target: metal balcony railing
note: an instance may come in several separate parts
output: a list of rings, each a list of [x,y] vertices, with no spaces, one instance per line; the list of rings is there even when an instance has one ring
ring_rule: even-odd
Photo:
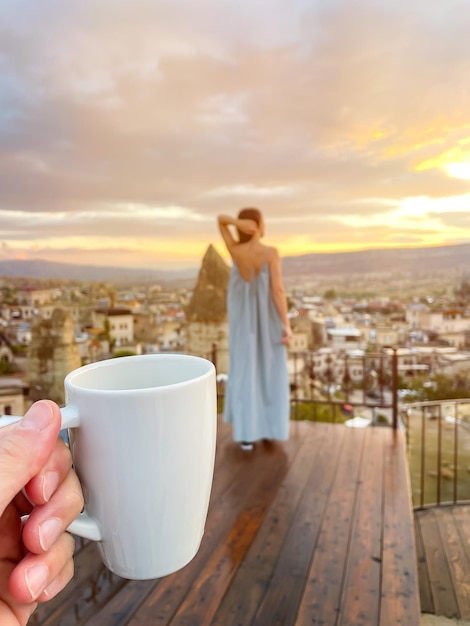
[[[410,403],[400,408],[401,418],[407,431],[409,462],[413,504],[417,510],[429,507],[470,503],[470,398]]]
[[[406,428],[407,436],[413,505],[417,510],[427,507],[470,503],[470,398],[420,402],[405,404],[398,401],[398,364],[397,349],[388,346],[379,352],[356,355],[343,351],[334,352],[325,350],[288,352],[291,400],[291,420],[301,420],[343,422],[351,417],[361,415],[374,424]],[[214,344],[211,353],[206,355],[217,366],[218,359],[222,357],[226,360],[228,355]],[[218,384],[219,406],[222,411],[226,378],[222,374]]]
[[[291,411],[291,420],[301,420],[341,422],[355,416],[361,416],[375,424],[389,425],[395,428],[399,427],[398,394],[398,373],[396,349],[387,347],[376,353],[356,354],[352,351],[323,349],[302,351],[288,351],[288,362],[290,385]],[[219,362],[227,362],[228,352],[219,348],[214,344],[210,353],[203,356],[212,360],[218,372],[218,386],[219,404],[223,405],[225,375],[219,371]]]

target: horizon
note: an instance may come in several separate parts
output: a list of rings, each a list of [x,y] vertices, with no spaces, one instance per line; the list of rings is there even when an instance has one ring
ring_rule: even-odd
[[[470,242],[470,80],[467,24],[470,19],[470,2],[456,0],[449,6],[437,0],[358,1],[352,5],[344,0],[294,0],[289,6],[279,0],[256,0],[245,7],[204,0],[193,13],[187,0],[159,4],[141,0],[103,0],[97,5],[73,0],[63,3],[4,0],[1,6],[0,79],[0,260],[41,260],[105,267],[184,269],[197,266],[210,242],[227,259],[216,225],[217,213],[236,214],[243,206],[258,206],[266,217],[266,244],[277,246],[282,256],[460,245]]]
[[[384,252],[391,252],[427,250],[465,246],[470,246],[470,242],[464,242],[453,244],[439,244],[432,246],[413,246],[390,248],[382,248],[378,247],[359,249],[361,250],[302,253],[287,255],[280,260],[311,256],[356,254],[373,252],[377,251]],[[231,260],[228,254],[224,256],[212,243],[208,243],[201,256],[195,264],[177,268],[140,266],[124,268],[128,270],[147,272],[152,271],[171,274],[197,273],[200,269],[203,258],[208,248],[212,245],[222,257],[227,264],[231,266]],[[27,259],[4,259],[0,258],[0,266],[4,263],[27,263],[31,264],[38,263],[56,264],[75,267],[83,267],[116,270],[122,267],[122,263],[119,265],[105,265],[97,263],[87,263],[57,260],[53,261],[38,257]]]

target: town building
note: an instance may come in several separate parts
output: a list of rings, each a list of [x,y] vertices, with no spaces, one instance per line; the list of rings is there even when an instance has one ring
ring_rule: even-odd
[[[95,309],[92,313],[92,328],[96,330],[100,330],[105,336],[109,334],[109,338],[114,348],[119,347],[132,346],[134,343],[134,317],[131,311],[126,308],[107,308],[103,309]]]
[[[9,377],[1,378],[0,376],[0,415],[13,415],[22,416],[26,410],[26,395],[28,390],[27,385],[22,379]]]

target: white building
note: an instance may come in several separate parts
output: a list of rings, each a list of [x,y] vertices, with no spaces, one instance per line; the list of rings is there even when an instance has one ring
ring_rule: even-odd
[[[9,330],[9,335],[17,345],[22,345],[26,346],[31,343],[32,333],[32,327],[30,322],[24,322],[11,324]]]
[[[61,308],[65,310],[71,317],[74,323],[79,323],[80,319],[80,308],[77,306],[64,305],[59,307],[57,304],[50,304],[38,307],[37,313],[41,319],[47,320],[52,318],[52,314],[56,308]]]
[[[18,289],[17,294],[17,301],[19,306],[23,305],[35,307],[48,303],[58,298],[60,294],[60,291],[56,289],[37,289],[33,287],[25,287],[27,288]]]
[[[406,310],[406,320],[411,331],[412,330],[430,331],[438,334],[440,339],[447,340],[451,346],[462,347],[465,345],[465,332],[470,329],[470,318],[465,316],[462,311],[456,310],[449,310],[431,311],[425,304],[413,304]]]
[[[134,328],[132,312],[127,309],[115,308],[99,309],[93,311],[92,316],[92,324],[94,329],[102,329],[104,333],[108,324],[110,337],[115,343],[115,347],[130,345],[134,344]]]
[[[345,327],[327,328],[327,344],[336,350],[347,349],[345,350],[354,349],[360,349],[364,347],[363,343],[364,343],[362,334],[360,330],[352,326],[350,327]]]

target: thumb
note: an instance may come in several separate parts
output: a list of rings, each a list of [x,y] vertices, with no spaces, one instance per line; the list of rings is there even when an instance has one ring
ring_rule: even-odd
[[[0,515],[17,494],[41,469],[51,454],[59,433],[61,422],[60,410],[56,404],[47,400],[35,402],[18,424],[0,430]]]

